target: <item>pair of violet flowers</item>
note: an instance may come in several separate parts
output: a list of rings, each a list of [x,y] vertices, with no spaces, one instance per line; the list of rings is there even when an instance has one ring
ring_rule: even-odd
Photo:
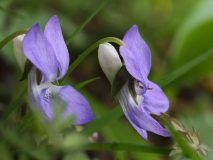
[[[28,76],[28,90],[30,105],[33,110],[41,112],[48,121],[51,121],[54,117],[54,98],[57,97],[61,104],[65,106],[62,116],[63,117],[74,115],[76,118],[73,124],[77,125],[87,123],[94,119],[94,115],[87,100],[77,91],[72,87],[68,85],[62,86],[56,86],[53,83],[61,79],[67,72],[69,64],[69,54],[65,43],[62,34],[58,17],[53,15],[47,23],[43,34],[38,23],[34,25],[25,36],[20,36],[14,39],[14,52],[23,71],[24,63],[28,59],[33,65],[33,66]],[[118,98],[125,115],[130,122],[140,135],[146,139],[147,139],[147,131],[153,132],[159,135],[166,136],[170,135],[157,121],[150,116],[150,114],[154,114],[158,115],[168,109],[169,103],[167,98],[159,86],[147,79],[151,66],[151,54],[147,45],[141,37],[139,33],[136,24],[125,34],[123,41],[127,46],[120,46],[120,54],[124,60],[125,66],[131,77],[126,82],[118,93]],[[100,66],[112,85],[116,74],[120,70],[122,63],[116,50],[111,44],[106,43],[99,46],[98,55]],[[24,57],[19,55],[24,53]],[[135,94],[131,94],[132,90]]]

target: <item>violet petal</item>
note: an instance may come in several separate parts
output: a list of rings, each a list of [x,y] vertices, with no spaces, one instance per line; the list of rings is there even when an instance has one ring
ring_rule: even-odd
[[[138,30],[138,29],[137,25],[133,25],[127,32],[124,37],[123,40],[129,50],[133,53],[136,60],[135,62],[137,66],[138,65],[142,72],[145,76],[148,76],[149,73],[151,68],[151,53],[149,48],[145,41],[142,38]]]
[[[149,88],[143,96],[144,96],[144,102],[143,100],[144,105],[144,109],[149,113],[156,114],[156,115],[160,115],[160,112],[164,112],[163,113],[167,111],[169,107],[169,101],[168,99],[160,87],[154,83],[150,81],[149,82]]]
[[[40,99],[40,95],[42,90],[46,90],[51,84],[47,82],[48,83],[43,83],[40,85],[37,84],[36,77],[36,69],[37,68],[33,67],[30,72],[28,78],[28,91],[30,107],[36,112],[38,112],[44,115],[46,114],[43,107],[42,103]]]
[[[76,117],[74,124],[77,125],[85,124],[86,123],[91,122],[94,118],[95,117],[92,111],[88,102],[81,93],[80,93],[72,87],[68,85],[65,86],[61,87],[60,87],[57,94],[62,102],[66,104],[66,108],[64,112],[64,115],[65,117],[74,114]]]
[[[47,89],[42,90],[40,97],[41,103],[42,103],[42,107],[47,117],[47,119],[52,119],[54,116],[54,111],[53,107],[54,107],[53,101],[53,97],[57,98],[58,97],[62,107],[64,105],[65,107],[63,111],[62,119],[67,117],[68,116],[72,116],[72,114],[76,118],[73,124],[78,125],[87,123],[93,120],[94,119],[94,115],[91,109],[89,104],[85,98],[80,93],[70,86],[69,85],[63,86],[58,86],[52,85]]]
[[[50,19],[47,23],[45,27],[44,34],[45,36],[48,40],[55,52],[54,51],[57,61],[57,66],[59,67],[60,75],[57,79],[57,80],[62,78],[66,73],[68,69],[69,63],[69,55],[68,50],[63,37],[60,25],[59,20],[57,16],[54,16],[50,18]]]
[[[146,137],[142,134],[141,133],[140,129],[152,132],[159,135],[164,136],[170,136],[170,134],[153,118],[144,110],[144,105],[143,100],[137,105],[132,98],[129,92],[127,84],[124,85],[124,86],[118,94],[119,101],[121,105],[126,116],[135,129],[146,139],[148,137]]]
[[[55,81],[57,76],[57,60],[55,57],[55,53],[51,45],[40,29],[39,24],[36,24],[31,28],[24,38],[22,45],[24,54],[40,71],[43,75],[43,82],[47,82],[45,81],[51,82]]]
[[[148,86],[148,79],[145,73],[144,71],[143,73],[143,68],[139,68],[142,67],[138,65],[138,59],[135,58],[137,57],[135,57],[133,52],[131,52],[128,48],[121,46],[120,49],[120,53],[124,60],[126,67],[128,71],[135,79],[139,80],[141,84],[142,84],[144,88],[143,93],[145,93]]]

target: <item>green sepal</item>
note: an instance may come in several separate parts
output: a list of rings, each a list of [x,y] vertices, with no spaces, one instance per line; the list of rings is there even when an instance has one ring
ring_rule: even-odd
[[[137,94],[135,88],[135,80],[131,75],[129,79],[128,86],[129,92],[133,99],[136,104],[138,105],[137,99],[135,98],[137,98]]]
[[[27,61],[25,63],[24,71],[22,76],[20,80],[18,81],[22,81],[26,79],[29,73],[33,66],[33,65],[27,58]]]
[[[116,97],[118,93],[126,82],[131,76],[130,75],[126,69],[127,68],[123,65],[118,72],[117,72],[113,81],[111,92],[111,101],[113,101],[115,97]]]

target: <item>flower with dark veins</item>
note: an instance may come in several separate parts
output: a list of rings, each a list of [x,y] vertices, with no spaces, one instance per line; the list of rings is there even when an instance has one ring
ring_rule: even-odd
[[[75,120],[72,124],[78,125],[90,122],[94,119],[94,115],[87,100],[77,91],[72,87],[68,85],[62,86],[57,86],[51,83],[53,83],[62,78],[63,78],[67,71],[69,66],[69,54],[62,33],[59,21],[57,16],[52,16],[45,26],[44,32],[41,31],[39,24],[35,24],[28,32],[25,36],[22,43],[22,49],[24,54],[27,58],[33,65],[33,66],[28,76],[28,87],[29,99],[30,105],[33,110],[41,112],[48,121],[51,121],[54,117],[54,99],[58,98],[61,105],[65,107],[62,113],[62,119],[68,116],[75,115]]]
[[[125,115],[129,121],[141,136],[146,139],[148,138],[147,131],[153,132],[154,133],[165,137],[170,136],[169,132],[162,127],[150,114],[160,115],[161,112],[166,112],[169,106],[169,102],[166,96],[158,85],[148,80],[148,76],[151,68],[151,56],[150,49],[140,35],[138,31],[138,27],[135,25],[128,30],[123,39],[125,46],[120,46],[120,54],[123,58],[126,69],[130,75],[130,76],[117,95],[120,103]],[[111,44],[106,43],[99,46],[99,62],[102,69],[105,74],[109,80],[112,85],[114,80],[114,79],[122,64],[117,52]]]

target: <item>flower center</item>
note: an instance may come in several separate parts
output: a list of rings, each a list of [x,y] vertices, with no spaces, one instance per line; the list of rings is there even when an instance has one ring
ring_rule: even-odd
[[[138,95],[142,95],[142,94],[144,90],[144,85],[143,87],[142,83],[135,79],[135,83],[134,81],[135,85],[134,88],[135,86],[135,90]]]
[[[50,89],[47,89],[44,96],[44,100],[47,102],[49,102],[49,100],[52,96],[49,90]]]

